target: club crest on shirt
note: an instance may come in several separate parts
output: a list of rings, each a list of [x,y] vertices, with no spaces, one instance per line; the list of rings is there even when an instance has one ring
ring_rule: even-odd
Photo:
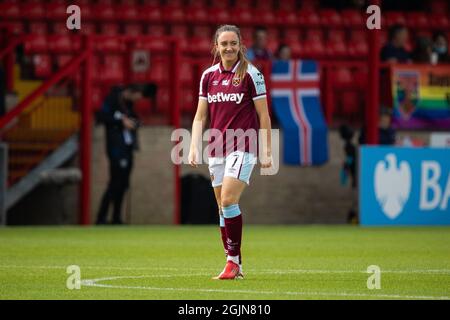
[[[235,87],[239,86],[241,79],[238,77],[234,77],[232,80],[232,81],[233,86],[237,86]]]

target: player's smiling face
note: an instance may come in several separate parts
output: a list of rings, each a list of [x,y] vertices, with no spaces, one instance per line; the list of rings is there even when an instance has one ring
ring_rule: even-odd
[[[237,61],[240,48],[239,38],[235,32],[227,31],[220,34],[217,39],[217,48],[220,54],[222,62],[228,64],[226,65],[232,64]]]

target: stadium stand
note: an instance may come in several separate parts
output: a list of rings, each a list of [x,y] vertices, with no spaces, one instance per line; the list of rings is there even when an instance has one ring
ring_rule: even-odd
[[[262,24],[268,29],[268,46],[273,52],[282,42],[291,48],[293,58],[312,58],[318,60],[361,61],[366,59],[368,52],[368,41],[365,30],[365,12],[349,7],[339,9],[328,6],[321,1],[228,0],[224,1],[184,0],[103,0],[92,1],[81,0],[76,3],[82,7],[83,20],[81,29],[77,34],[174,36],[180,38],[183,57],[190,61],[195,58],[204,66],[210,64],[211,35],[218,24],[233,23],[240,25],[247,48],[251,45],[253,28]],[[80,40],[74,39],[65,27],[66,9],[71,3],[65,0],[34,1],[30,0],[5,0],[0,3],[0,20],[10,23],[14,33],[32,35],[29,41],[25,42],[25,54],[30,55],[34,78],[45,79],[80,48]],[[383,12],[383,25],[387,27],[400,23],[406,25],[414,36],[430,34],[437,30],[450,31],[448,1],[432,0],[426,5],[427,11],[414,11],[396,10]],[[111,38],[95,44],[99,65],[95,92],[103,92],[102,87],[117,81],[124,81],[125,64],[123,56],[127,54],[126,49],[118,39]],[[165,43],[156,41],[152,43],[137,43],[136,48],[151,49],[151,73],[138,78],[143,81],[154,81],[162,90],[159,95],[164,96],[167,80],[164,70],[164,56],[157,52],[165,47]],[[198,66],[189,65],[183,67],[182,76],[186,92],[192,93],[198,76]],[[353,83],[358,79],[358,69],[345,76]],[[190,113],[196,104],[187,99],[191,105],[183,105],[182,109]],[[387,34],[383,29],[381,41],[386,42]],[[338,77],[334,86],[339,87],[342,79]],[[339,101],[351,99],[338,96]],[[164,110],[165,106],[161,105],[156,110]],[[409,48],[416,41],[411,38]]]

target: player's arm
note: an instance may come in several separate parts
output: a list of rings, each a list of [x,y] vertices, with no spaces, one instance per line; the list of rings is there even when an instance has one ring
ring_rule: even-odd
[[[199,100],[196,113],[193,121],[192,128],[192,138],[190,146],[190,150],[188,159],[190,166],[197,167],[199,160],[199,152],[202,141],[203,130],[206,124],[208,116],[208,103],[206,99],[200,96]]]
[[[261,155],[261,168],[267,168],[271,167],[272,163],[272,155],[271,132],[271,122],[268,110],[267,98],[266,97],[254,100],[255,108],[259,119],[260,127],[260,131],[262,140],[260,145],[261,151],[260,155]]]

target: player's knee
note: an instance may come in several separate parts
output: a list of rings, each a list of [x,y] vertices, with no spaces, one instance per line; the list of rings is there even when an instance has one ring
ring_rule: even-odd
[[[221,206],[223,207],[227,207],[229,206],[237,203],[237,199],[231,195],[227,194],[222,194],[221,199]]]

